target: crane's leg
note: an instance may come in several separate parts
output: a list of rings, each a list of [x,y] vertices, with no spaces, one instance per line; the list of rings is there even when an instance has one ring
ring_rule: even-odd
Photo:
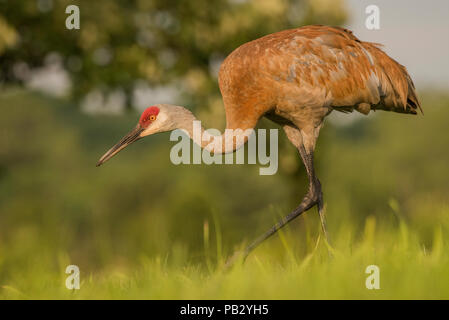
[[[323,233],[328,244],[330,244],[329,234],[328,236],[327,228],[324,211],[323,192],[322,194],[321,184],[319,180],[316,176],[314,171],[313,158],[313,152],[307,152],[304,146],[298,148],[306,168],[307,173],[309,180],[309,190],[308,194],[312,193],[312,197],[315,196],[322,229]]]
[[[304,128],[300,130],[295,126],[290,124],[283,127],[288,138],[298,149],[307,172],[309,183],[309,190],[297,208],[293,210],[290,214],[283,218],[265,233],[259,237],[248,246],[244,253],[244,260],[248,255],[249,253],[265,240],[271,236],[284,226],[304,212],[316,205],[317,205],[324,234],[327,241],[328,239],[323,209],[323,197],[320,183],[315,174],[313,162],[313,155],[315,147],[315,143],[319,133],[321,126]]]
[[[309,181],[309,190],[308,195],[315,196],[322,229],[326,240],[329,244],[329,238],[327,230],[324,212],[324,205],[321,184],[315,173],[313,159],[316,142],[322,124],[316,127],[311,127],[300,130],[296,127],[292,125],[285,125],[284,130],[291,143],[296,146],[300,154],[306,169]]]

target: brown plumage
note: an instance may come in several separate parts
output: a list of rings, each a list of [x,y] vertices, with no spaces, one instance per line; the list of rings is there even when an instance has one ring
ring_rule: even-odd
[[[348,29],[315,25],[278,32],[244,44],[232,52],[223,62],[219,74],[219,84],[226,112],[226,129],[251,129],[255,127],[259,119],[264,116],[281,125],[290,141],[296,146],[304,163],[309,180],[309,190],[298,207],[250,245],[245,252],[245,256],[255,247],[301,213],[317,205],[324,233],[328,239],[323,211],[323,197],[320,183],[315,174],[313,163],[313,155],[317,138],[324,119],[332,111],[348,112],[357,111],[367,115],[372,110],[384,110],[417,115],[418,109],[422,111],[413,83],[405,68],[382,51],[379,44],[360,41]],[[136,128],[101,158],[98,165],[106,161],[129,144],[147,135],[179,128],[185,129],[196,143],[215,153],[231,152],[240,147],[237,143],[226,144],[224,133],[220,142],[196,141],[193,134],[192,121],[196,119],[185,107],[159,104],[147,109],[143,114]]]
[[[420,107],[413,84],[405,68],[383,52],[377,44],[359,41],[349,30],[337,27],[315,26],[308,26],[275,33],[247,43],[239,47],[226,58],[220,70],[219,81],[225,104],[228,123],[231,127],[252,126],[264,113],[273,112],[282,116],[291,109],[312,108],[311,113],[317,113],[317,118],[333,110],[348,112],[355,110],[365,112],[378,109],[415,114]]]

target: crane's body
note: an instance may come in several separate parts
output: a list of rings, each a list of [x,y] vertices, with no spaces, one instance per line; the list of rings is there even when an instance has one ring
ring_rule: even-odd
[[[327,114],[333,110],[348,112],[355,110],[366,114],[371,110],[379,109],[405,113],[415,113],[419,105],[413,84],[405,68],[389,57],[375,44],[358,40],[350,31],[340,28],[320,26],[309,26],[300,28],[278,32],[244,44],[231,53],[224,61],[219,71],[219,82],[225,106],[228,127],[253,127],[259,118],[266,113],[273,113],[294,122],[301,122],[301,126],[312,124],[317,126]]]
[[[317,138],[325,117],[334,110],[342,112],[357,111],[367,115],[371,110],[384,110],[402,113],[415,114],[421,109],[413,83],[405,68],[382,51],[377,44],[360,41],[348,30],[336,27],[318,26],[305,27],[277,32],[244,44],[232,52],[222,63],[219,74],[219,84],[226,112],[226,129],[253,129],[260,118],[264,116],[282,126],[288,138],[298,150],[304,163],[309,180],[309,191],[296,209],[255,241],[246,249],[246,255],[259,244],[301,213],[317,205],[324,233],[327,237],[323,208],[323,198],[320,183],[315,174],[313,163],[313,155]],[[149,107],[145,110],[136,128],[105,154],[98,163],[99,166],[132,142],[150,134],[178,129],[185,129],[193,140],[192,130],[193,114],[183,107],[162,104]],[[206,141],[194,141],[215,153],[232,152],[241,145],[212,144]]]

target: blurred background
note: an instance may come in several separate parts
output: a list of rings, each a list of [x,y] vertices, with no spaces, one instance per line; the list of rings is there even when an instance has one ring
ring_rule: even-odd
[[[407,67],[415,81],[425,114],[416,116],[377,112],[366,117],[356,114],[332,114],[322,130],[317,149],[317,173],[323,184],[330,234],[338,234],[348,223],[354,227],[355,237],[363,230],[366,218],[372,216],[386,223],[397,224],[399,218],[414,226],[423,244],[430,244],[435,226],[448,225],[449,135],[447,129],[449,114],[449,86],[448,1],[399,1],[315,0],[117,0],[78,1],[72,0],[0,0],[0,285],[44,263],[46,269],[59,270],[71,262],[88,271],[132,268],[146,258],[160,257],[170,264],[203,263],[205,256],[228,255],[236,248],[268,229],[276,219],[289,213],[299,202],[306,191],[305,171],[295,150],[280,131],[279,172],[272,176],[259,176],[259,165],[173,165],[169,159],[170,147],[169,134],[162,134],[140,141],[100,168],[95,167],[97,159],[135,124],[142,109],[156,103],[180,104],[194,111],[206,127],[223,128],[226,121],[217,82],[217,73],[222,60],[241,44],[273,32],[309,24],[338,25],[348,27],[363,40],[383,43],[387,53]],[[319,235],[319,219],[313,208],[288,227],[298,243],[292,244],[299,253],[308,251],[302,244],[305,238]],[[380,30],[366,30],[365,6],[376,3],[380,9]],[[65,8],[72,3],[80,7],[80,30],[67,30]],[[285,254],[277,240],[270,240],[274,259]],[[276,127],[268,121],[261,121],[260,127]]]

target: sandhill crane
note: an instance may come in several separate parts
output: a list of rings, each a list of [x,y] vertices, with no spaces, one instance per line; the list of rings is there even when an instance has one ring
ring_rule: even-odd
[[[357,111],[366,115],[372,110],[385,110],[408,114],[417,114],[418,109],[422,111],[413,83],[405,68],[390,57],[380,49],[378,44],[360,41],[349,30],[338,27],[314,25],[274,33],[244,44],[232,52],[223,62],[220,68],[218,81],[226,113],[226,129],[253,129],[261,117],[265,117],[282,126],[288,139],[298,150],[304,164],[309,182],[308,191],[297,208],[249,245],[244,252],[244,257],[262,242],[302,213],[316,205],[325,237],[328,238],[323,208],[323,197],[321,185],[315,173],[313,160],[315,146],[324,118],[333,111],[348,112]],[[246,136],[240,139],[241,143],[226,143],[225,133],[218,142],[195,141],[192,126],[195,116],[184,107],[165,104],[157,104],[146,109],[142,114],[136,127],[98,160],[98,167],[128,145],[144,136],[180,128],[185,130],[198,145],[214,153],[226,153],[234,151],[246,142]]]

